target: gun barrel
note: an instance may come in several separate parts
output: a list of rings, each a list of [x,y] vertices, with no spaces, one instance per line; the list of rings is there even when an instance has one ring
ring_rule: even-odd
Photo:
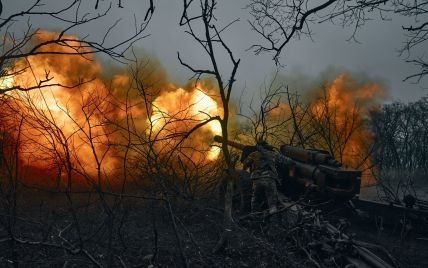
[[[342,168],[340,163],[336,160],[326,151],[314,149],[306,149],[285,145],[281,145],[280,150],[281,154],[291,159],[286,166],[282,165],[277,167],[283,181],[289,185],[293,191],[301,191],[295,185],[295,183],[304,185],[305,189],[314,187],[318,192],[328,196],[340,199],[349,199],[359,193],[361,172],[357,170]],[[257,150],[257,147],[253,145],[247,145],[232,141],[226,140],[227,144],[242,151],[241,158],[241,163],[253,152]],[[214,141],[220,143],[224,141],[223,136],[214,136]]]
[[[282,145],[280,149],[281,153],[286,156],[301,162],[315,165],[318,164],[330,165],[331,166],[340,167],[341,163],[336,160],[328,153],[323,151],[315,150],[311,150],[290,146],[286,145]]]
[[[300,148],[286,145],[282,145],[280,148],[281,153],[284,155],[293,159],[295,159],[302,162],[307,163],[311,160],[311,157],[307,150]]]
[[[246,147],[248,146],[237,142],[236,142],[228,140],[227,139],[226,143],[231,146],[240,150],[244,150],[245,146]],[[216,135],[215,137],[214,135],[214,141],[219,142],[217,143],[222,143],[223,141],[223,137],[221,136]]]

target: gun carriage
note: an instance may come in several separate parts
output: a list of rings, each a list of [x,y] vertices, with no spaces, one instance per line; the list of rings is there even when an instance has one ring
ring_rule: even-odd
[[[362,171],[344,167],[325,150],[307,149],[285,145],[281,145],[277,151],[292,160],[283,166],[276,166],[281,184],[277,186],[279,193],[295,200],[305,195],[314,196],[331,200],[336,200],[338,205],[349,203],[356,215],[361,215],[362,219],[386,219],[386,223],[396,223],[398,219],[402,223],[413,223],[418,231],[426,232],[426,225],[428,218],[427,202],[416,198],[402,201],[407,205],[388,203],[359,199],[361,177]],[[353,244],[352,249],[354,250],[352,254],[344,253],[345,262],[360,267],[395,267],[395,262],[388,254],[380,257],[361,244]],[[236,184],[239,195],[234,197],[240,197],[241,211],[248,211],[252,192],[250,174],[245,171],[241,170],[236,173],[239,178]],[[226,141],[228,145],[241,151],[241,163],[251,153],[257,150],[256,146],[247,145],[232,141]],[[327,221],[326,225],[330,237],[342,236],[341,240],[350,238]],[[223,142],[223,138],[215,135],[214,140],[219,143]]]
[[[285,145],[280,145],[279,152],[290,159],[292,163],[285,166],[278,166],[277,169],[279,175],[280,183],[278,190],[285,195],[293,199],[297,199],[304,194],[310,192],[322,197],[330,198],[342,201],[346,201],[354,197],[360,191],[361,171],[343,167],[341,163],[336,160],[326,151],[313,149],[306,149]],[[252,152],[256,150],[256,146],[247,145],[231,141],[227,141],[228,145],[233,147],[242,151],[241,162]],[[215,136],[214,141],[221,143],[224,139],[220,136]],[[240,176],[244,180],[249,180],[249,175],[247,176]],[[240,184],[247,185],[248,189],[248,183],[244,181]]]

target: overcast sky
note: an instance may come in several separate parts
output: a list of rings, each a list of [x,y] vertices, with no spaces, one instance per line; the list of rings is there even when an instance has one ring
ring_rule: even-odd
[[[409,21],[399,17],[393,17],[392,21],[372,20],[356,34],[360,43],[346,41],[350,35],[352,29],[345,29],[328,23],[314,26],[314,42],[308,39],[296,40],[289,44],[281,55],[282,73],[289,75],[297,72],[314,78],[329,68],[364,73],[369,76],[383,81],[390,93],[390,100],[414,101],[428,94],[427,83],[414,84],[402,81],[406,76],[414,73],[418,70],[400,58],[397,51],[404,40],[403,33],[401,29],[401,25],[409,25]],[[186,61],[200,67],[208,66],[207,58],[188,35],[184,34],[184,28],[180,28],[178,24],[182,9],[182,1],[162,0],[155,0],[156,9],[152,20],[147,31],[150,36],[138,42],[136,46],[143,49],[158,58],[168,72],[172,79],[180,83],[185,83],[191,74],[186,68],[180,65],[177,59],[177,50]],[[247,50],[253,43],[262,41],[256,33],[251,30],[247,21],[249,17],[248,12],[244,8],[249,0],[236,0],[230,1],[220,0],[217,15],[219,26],[227,24],[235,19],[241,19],[222,35],[225,40],[229,44],[236,56],[241,59],[234,96],[239,96],[242,89],[245,85],[248,91],[256,91],[265,79],[274,71],[276,67],[272,59],[272,54],[263,54],[255,56],[252,51]],[[134,14],[141,20],[144,16],[148,1],[138,0],[123,0],[123,9],[113,8],[109,17],[84,29],[79,29],[94,36],[101,34],[103,30],[117,18],[123,18],[123,20],[109,38],[118,40],[126,38],[133,29],[133,18]],[[3,0],[4,12],[2,16],[10,12],[19,11],[31,1],[15,0]],[[46,19],[42,20],[35,16],[32,20],[33,27],[41,27],[54,30],[58,28],[58,24]],[[87,1],[88,5],[87,10],[94,12],[95,0]],[[44,0],[59,6],[63,1]],[[109,1],[105,0],[100,2],[101,8],[106,7]],[[226,59],[225,55],[220,57],[222,61]]]

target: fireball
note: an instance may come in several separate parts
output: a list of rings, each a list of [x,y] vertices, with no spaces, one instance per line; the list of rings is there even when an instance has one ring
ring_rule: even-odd
[[[151,131],[155,132],[160,137],[165,137],[172,134],[181,133],[185,133],[197,125],[207,120],[211,117],[219,115],[219,108],[217,102],[207,94],[208,90],[198,87],[186,92],[183,88],[177,88],[176,90],[164,92],[153,101],[152,106],[152,114],[148,121],[152,127]],[[212,121],[203,126],[197,135],[208,136],[208,140],[215,135],[221,135],[221,127],[218,121]],[[206,154],[207,160],[216,160],[220,152],[219,148],[214,147],[210,147]],[[195,147],[205,151],[208,144],[199,139],[201,136],[193,138],[193,143]]]

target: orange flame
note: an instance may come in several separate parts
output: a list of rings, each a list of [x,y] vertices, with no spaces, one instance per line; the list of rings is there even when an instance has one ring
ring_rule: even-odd
[[[379,83],[373,82],[369,82],[359,83],[348,74],[340,74],[332,81],[326,84],[324,88],[315,92],[316,98],[311,107],[312,113],[317,122],[317,127],[322,128],[323,136],[327,136],[329,140],[320,141],[324,148],[333,153],[336,158],[347,166],[365,170],[373,165],[369,157],[372,144],[373,136],[368,125],[366,124],[370,111],[378,106],[379,100],[385,96],[384,90]],[[369,184],[373,182],[368,170],[363,174],[362,183],[364,185]]]
[[[65,152],[58,141],[66,142],[69,147],[73,168],[80,174],[88,174],[94,177],[101,173],[103,177],[111,177],[121,166],[121,159],[123,153],[118,147],[124,136],[108,124],[109,117],[123,120],[127,116],[122,107],[116,107],[123,104],[126,92],[131,86],[131,77],[121,70],[119,74],[104,75],[100,65],[93,56],[74,56],[57,54],[56,55],[33,56],[15,62],[9,73],[19,70],[24,70],[13,76],[6,76],[0,83],[0,89],[18,85],[24,88],[40,84],[59,84],[69,86],[81,84],[77,87],[68,89],[58,86],[32,90],[27,92],[19,91],[8,92],[8,96],[12,97],[17,110],[25,111],[32,116],[26,118],[22,138],[28,140],[22,144],[22,161],[39,170],[55,168],[51,158],[64,157]],[[221,112],[215,100],[209,96],[211,90],[207,86],[200,83],[197,89],[185,89],[169,86],[165,89],[160,88],[160,94],[152,103],[152,115],[148,119],[144,108],[134,104],[132,111],[142,134],[150,121],[153,125],[153,130],[160,137],[166,137],[174,131],[184,133],[197,124]],[[220,125],[213,121],[201,128],[187,143],[200,153],[194,161],[215,160],[220,152],[209,146],[212,136],[220,133]],[[40,42],[54,38],[57,33],[42,31],[37,33]],[[47,49],[63,53],[75,52],[64,46],[53,45]],[[56,140],[50,135],[59,135]],[[61,155],[51,155],[55,151]],[[82,84],[81,81],[91,81]],[[133,93],[136,97],[139,93]],[[162,150],[162,146],[157,146]]]
[[[209,90],[204,89],[201,84],[189,91],[179,88],[175,90],[161,93],[152,103],[152,114],[148,121],[152,124],[153,130],[158,135],[165,137],[179,133],[185,133],[198,124],[203,122],[214,116],[218,115],[221,110],[218,106],[217,102],[208,95]],[[207,151],[206,156],[208,160],[216,160],[221,150],[214,147],[208,148],[209,140],[215,135],[221,135],[221,125],[216,121],[212,121],[201,127],[199,134],[204,133],[208,134],[204,140],[204,135],[191,138],[190,140],[194,147],[198,148],[202,151]],[[196,161],[201,160],[195,158]]]

